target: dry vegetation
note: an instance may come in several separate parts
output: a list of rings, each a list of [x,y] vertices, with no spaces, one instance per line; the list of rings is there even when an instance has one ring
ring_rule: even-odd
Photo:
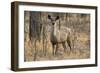
[[[25,22],[24,33],[25,37],[24,38],[24,60],[27,61],[35,61],[50,60],[54,60],[71,59],[85,59],[90,57],[90,15],[88,14],[69,13],[61,13],[45,12],[39,12],[25,11],[24,17],[25,21],[23,22]],[[50,23],[47,17],[48,13],[49,14],[53,16],[55,16],[59,15],[60,17],[60,19],[58,23],[58,27],[65,26],[63,27],[68,27],[72,29],[74,29],[74,34],[73,36],[77,37],[75,38],[73,44],[74,42],[74,48],[70,51],[68,50],[64,51],[64,49],[61,44],[60,44],[56,55],[54,56],[53,57],[52,50],[52,46],[50,40],[50,36],[51,28]],[[44,26],[42,30],[41,25],[41,23]]]

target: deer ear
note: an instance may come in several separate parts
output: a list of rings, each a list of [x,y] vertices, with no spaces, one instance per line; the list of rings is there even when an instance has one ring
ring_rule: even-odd
[[[59,18],[59,16],[57,16],[56,19],[57,21]]]
[[[51,17],[52,16],[48,15],[48,19],[51,19]]]

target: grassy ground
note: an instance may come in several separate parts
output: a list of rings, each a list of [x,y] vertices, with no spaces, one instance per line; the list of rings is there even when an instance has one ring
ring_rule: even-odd
[[[44,50],[43,47],[43,43],[38,41],[37,40],[36,47],[36,51],[35,48],[32,48],[32,45],[30,41],[26,42],[25,43],[25,61],[31,61],[35,60],[36,61],[51,60],[56,60],[71,59],[85,59],[90,57],[90,53],[89,42],[88,38],[89,38],[86,34],[78,33],[77,32],[77,37],[78,37],[74,44],[74,47],[71,51],[67,50],[69,47],[65,50],[67,51],[64,51],[64,49],[61,44],[59,47],[57,53],[55,56],[52,54],[52,49],[51,44],[49,41],[47,44],[47,48],[45,48],[46,50],[45,49],[46,54],[42,51]]]

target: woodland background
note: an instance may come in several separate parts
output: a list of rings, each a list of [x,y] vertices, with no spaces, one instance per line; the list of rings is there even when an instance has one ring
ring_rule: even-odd
[[[25,11],[24,15],[25,21],[24,20],[25,26],[24,28],[25,32],[24,30],[25,36],[24,40],[25,44],[24,46],[25,48],[25,52],[24,57],[25,61],[32,61],[36,60],[34,61],[49,60],[54,60],[71,59],[80,59],[89,58],[90,56],[90,14],[73,13],[64,13],[48,12],[43,12],[29,11]],[[74,54],[72,51],[69,55],[68,52],[64,53],[63,50],[62,46],[60,44],[60,48],[58,49],[59,54],[57,56],[53,56],[52,53],[52,47],[49,37],[50,39],[50,33],[52,29],[51,28],[50,21],[48,19],[48,15],[55,16],[55,17],[58,16],[60,17],[58,24],[58,27],[65,26],[63,27],[67,27],[73,29],[74,29],[74,33],[76,34],[72,35],[76,37],[75,39],[74,46],[76,48],[72,49],[74,50]],[[43,25],[44,26],[42,32],[41,29],[41,25]],[[35,42],[32,41],[35,39]],[[33,39],[30,39],[31,38]]]

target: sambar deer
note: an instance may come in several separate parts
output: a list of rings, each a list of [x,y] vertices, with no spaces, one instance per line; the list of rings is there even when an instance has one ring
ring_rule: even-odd
[[[48,19],[52,22],[50,23],[52,27],[51,31],[50,40],[52,44],[53,51],[53,55],[56,55],[59,43],[60,45],[61,43],[64,49],[65,52],[67,48],[66,42],[67,43],[71,51],[72,47],[72,37],[71,39],[72,35],[72,30],[70,28],[66,27],[61,27],[60,29],[56,27],[58,26],[57,23],[58,19],[59,21],[59,16],[53,17],[49,15],[48,14]]]

